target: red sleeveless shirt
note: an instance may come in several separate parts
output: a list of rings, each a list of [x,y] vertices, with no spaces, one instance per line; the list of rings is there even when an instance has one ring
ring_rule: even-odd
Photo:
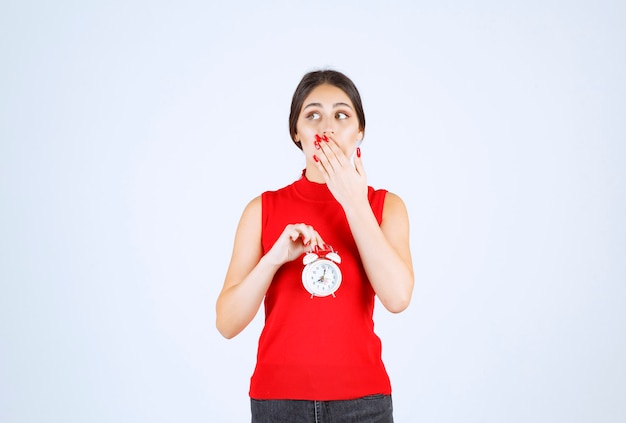
[[[299,180],[284,188],[262,193],[262,244],[264,253],[270,249],[287,224],[304,223],[313,226],[327,243],[335,249],[341,257],[342,284],[334,296],[312,298],[303,286],[301,277],[303,268],[302,257],[283,265],[276,274],[265,296],[265,324],[259,340],[256,368],[251,378],[250,397],[256,399],[340,400],[351,399],[374,394],[391,394],[390,381],[381,358],[381,343],[374,331],[373,315],[375,295],[365,273],[343,209],[324,184],[309,182],[304,175]],[[380,225],[386,191],[368,187],[368,199]]]

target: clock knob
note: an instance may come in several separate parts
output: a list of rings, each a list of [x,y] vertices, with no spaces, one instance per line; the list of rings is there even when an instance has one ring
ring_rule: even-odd
[[[340,257],[336,252],[332,251],[326,254],[326,258],[327,258],[337,263],[341,263],[341,259]]]
[[[303,259],[303,263],[305,266],[311,263],[319,258],[318,254],[312,252],[306,254]]]

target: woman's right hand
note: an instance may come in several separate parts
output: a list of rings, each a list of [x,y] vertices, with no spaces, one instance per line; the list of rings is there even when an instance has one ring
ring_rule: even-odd
[[[319,233],[311,226],[302,223],[296,224],[288,224],[283,231],[272,247],[265,255],[265,259],[274,264],[279,266],[287,262],[292,261],[301,256],[304,252],[311,251],[317,246],[322,247],[325,245],[323,240]]]
[[[262,213],[260,196],[250,202],[244,211],[238,226],[230,264],[224,281],[224,285],[216,303],[216,325],[221,334],[227,338],[231,338],[239,333],[251,322],[258,310],[277,270],[285,263],[297,259],[302,253],[313,250],[317,246],[324,247],[324,242],[320,235],[312,226],[301,223],[295,224],[288,224],[268,252],[264,256],[261,242],[262,234],[261,219]]]

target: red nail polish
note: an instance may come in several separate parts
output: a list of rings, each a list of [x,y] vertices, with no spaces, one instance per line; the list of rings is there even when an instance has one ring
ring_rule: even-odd
[[[324,141],[328,142],[330,140],[328,138],[324,133],[323,137]]]
[[[361,158],[359,157],[361,157],[361,152],[360,147],[357,147],[356,151],[357,157]]]
[[[322,140],[322,138],[317,134],[316,133],[315,138],[316,142],[318,142]]]
[[[314,144],[315,148],[319,150],[321,148],[320,143],[319,141],[315,141]]]
[[[319,160],[317,156],[315,155],[313,155],[313,158],[315,162],[319,162]]]

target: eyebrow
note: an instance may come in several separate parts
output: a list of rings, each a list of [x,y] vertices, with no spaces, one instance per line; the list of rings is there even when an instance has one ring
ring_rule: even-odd
[[[340,106],[346,107],[350,109],[352,109],[352,108],[349,104],[342,102],[338,102],[333,105],[333,108],[342,107]],[[304,107],[303,110],[304,110],[310,107],[323,107],[321,103],[310,103]]]

